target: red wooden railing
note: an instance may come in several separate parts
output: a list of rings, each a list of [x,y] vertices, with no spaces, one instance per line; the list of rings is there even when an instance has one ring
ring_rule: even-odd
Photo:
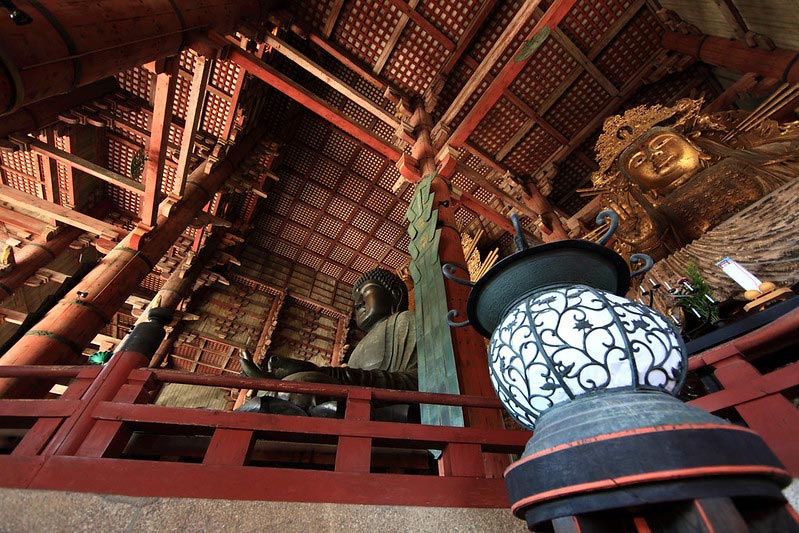
[[[212,376],[134,367],[141,355],[123,351],[101,370],[97,367],[0,367],[0,377],[37,378],[75,377],[60,400],[0,400],[0,427],[27,426],[28,430],[9,455],[0,456],[0,486],[126,494],[239,499],[474,507],[508,507],[503,480],[485,477],[483,454],[520,453],[531,433],[524,431],[434,426],[370,421],[371,402],[424,403],[499,410],[501,406],[496,399],[235,377]],[[344,419],[326,419],[168,407],[149,404],[161,382],[314,394],[346,400]],[[334,448],[334,462],[309,460],[308,469],[250,465],[255,443],[272,442],[271,450],[301,442],[313,450]],[[152,452],[164,440],[166,453],[176,453],[172,436],[180,435],[196,442],[183,451],[195,463],[142,460],[130,457],[133,434]],[[429,473],[427,449],[442,450],[437,475]],[[417,473],[373,472],[378,468]],[[294,454],[292,461],[310,454]],[[204,436],[207,447],[197,444]]]
[[[496,399],[235,377],[212,376],[146,368],[146,358],[135,352],[120,352],[106,366],[0,366],[0,378],[71,381],[60,399],[0,399],[0,428],[20,428],[26,432],[8,454],[0,456],[0,486],[81,491],[142,496],[162,496],[374,504],[479,507],[508,507],[504,481],[485,476],[485,454],[520,453],[530,434],[524,431],[432,426],[369,420],[372,403],[426,403],[485,409],[502,408]],[[793,474],[799,476],[799,413],[790,400],[799,388],[799,363],[785,363],[785,346],[798,343],[799,309],[752,333],[689,359],[690,370],[711,369],[723,389],[690,402],[722,416],[734,409],[747,425],[759,432]],[[157,406],[151,403],[162,382],[325,395],[347,401],[343,420]],[[784,361],[762,375],[750,361],[775,356]],[[426,450],[442,450],[437,469]]]

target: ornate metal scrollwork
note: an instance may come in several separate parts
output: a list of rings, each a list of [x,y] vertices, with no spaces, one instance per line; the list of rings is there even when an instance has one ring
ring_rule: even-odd
[[[645,274],[647,272],[653,267],[654,263],[653,259],[649,255],[640,253],[638,254],[634,254],[630,256],[630,260],[631,264],[642,263],[643,261],[644,265],[630,274],[630,278],[641,275]]]
[[[453,328],[457,328],[464,327],[470,325],[470,321],[468,320],[461,322],[454,322],[452,319],[459,316],[459,311],[452,309],[447,314],[447,322],[449,326]]]
[[[603,247],[610,239],[618,228],[619,220],[618,214],[613,211],[608,209],[600,212],[595,219],[597,224],[601,225],[609,221],[610,225],[606,233],[596,242]]]
[[[609,293],[579,285],[552,288],[522,299],[509,312],[492,337],[489,352],[489,362],[491,379],[500,399],[519,423],[531,429],[540,414],[553,406],[585,394],[608,390],[638,389],[663,391],[674,394],[682,384],[686,363],[684,348],[672,325],[661,316],[644,306]]]
[[[474,283],[469,280],[459,278],[454,275],[456,269],[459,268],[469,273],[465,266],[455,263],[445,263],[442,267],[442,272],[445,277],[450,280],[456,283],[470,287],[474,287]]]

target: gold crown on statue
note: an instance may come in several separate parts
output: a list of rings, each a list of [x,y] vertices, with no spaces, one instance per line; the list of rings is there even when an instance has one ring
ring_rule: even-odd
[[[690,119],[696,117],[703,103],[703,99],[692,99],[686,98],[678,101],[674,106],[668,107],[657,104],[650,106],[644,105],[629,109],[622,115],[615,115],[606,119],[604,123],[603,132],[599,137],[595,147],[599,166],[598,172],[603,173],[608,170],[619,155],[638,138],[654,126],[672,117],[678,113],[682,115],[677,121],[677,125],[683,125]]]

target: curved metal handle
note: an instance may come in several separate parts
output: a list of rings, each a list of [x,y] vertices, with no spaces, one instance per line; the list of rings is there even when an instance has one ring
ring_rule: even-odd
[[[516,234],[513,238],[516,249],[516,253],[530,248],[525,238],[518,215],[515,212],[510,218]]]
[[[635,271],[630,274],[630,278],[641,275],[645,274],[647,272],[653,267],[654,263],[653,259],[647,254],[633,254],[630,258],[631,264],[642,262],[644,263],[644,266]]]
[[[445,277],[450,280],[456,283],[470,287],[474,287],[474,283],[469,280],[462,279],[455,276],[454,275],[456,268],[459,268],[467,272],[469,271],[462,265],[455,263],[445,263],[442,267],[442,272]]]
[[[619,218],[615,211],[608,209],[600,212],[595,219],[596,223],[600,225],[605,224],[609,219],[610,223],[610,226],[606,232],[596,243],[603,246],[608,242],[615,232],[619,223]]]
[[[451,319],[459,316],[459,311],[452,309],[447,314],[447,322],[450,327],[454,328],[458,328],[470,325],[470,321],[468,320],[461,322],[455,322]]]

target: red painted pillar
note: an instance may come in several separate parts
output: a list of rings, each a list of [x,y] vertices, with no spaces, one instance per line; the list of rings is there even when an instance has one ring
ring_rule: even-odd
[[[544,242],[550,242],[569,239],[568,234],[547,198],[540,193],[535,187],[531,187],[531,195],[523,198],[524,203],[534,211],[541,217],[541,223],[539,226]]]
[[[0,17],[0,97],[0,114],[54,95],[70,92],[76,88],[153,60],[174,55],[211,29],[224,33],[233,30],[237,22],[245,18],[255,20],[274,2],[254,0],[219,0],[212,2],[195,2],[188,0],[156,0],[132,3],[124,0],[98,0],[94,1],[25,3],[24,8],[33,20],[31,24],[16,27],[7,16]]]
[[[704,63],[729,69],[741,73],[752,72],[766,77],[773,78],[791,83],[799,83],[799,52],[791,50],[780,49],[768,50],[761,48],[750,48],[746,43],[737,40],[705,35],[686,35],[673,32],[666,32],[662,39],[662,45],[667,49],[697,58]]]
[[[136,242],[135,230],[113,248],[87,276],[14,346],[0,358],[0,365],[21,365],[52,364],[81,354],[83,348],[111,318],[135,288],[200,211],[212,198],[214,194],[256,144],[262,133],[260,129],[249,134],[230,150],[226,158],[218,163],[209,175],[205,173],[205,165],[201,165],[188,179],[184,196],[173,208],[168,217],[159,216],[157,227]],[[3,378],[0,382],[0,397],[10,397],[22,392],[16,380]]]
[[[430,133],[433,124],[430,116],[420,105],[410,121],[417,133],[417,139],[411,155],[418,161],[422,177],[435,173],[430,189],[434,196],[434,209],[438,209],[438,226],[441,231],[439,246],[440,263],[466,264],[460,236],[454,214],[454,207],[448,180],[438,173]],[[488,397],[496,397],[489,378],[485,340],[471,327],[451,329],[454,357],[461,394]],[[504,427],[500,413],[494,410],[463,408],[466,426],[500,429]],[[444,278],[448,309],[456,309],[462,317],[467,316],[466,309],[470,288],[453,282]],[[507,464],[507,457],[485,454],[483,468],[489,477],[499,477]]]
[[[77,238],[82,234],[83,230],[72,227],[62,227],[58,234],[48,242],[41,236],[15,252],[15,266],[10,272],[0,277],[0,303],[10,296],[26,282],[39,269],[44,267],[56,258]]]

